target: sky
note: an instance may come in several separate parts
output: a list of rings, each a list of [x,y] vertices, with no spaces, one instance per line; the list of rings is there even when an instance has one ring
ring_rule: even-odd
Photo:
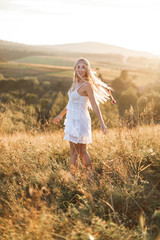
[[[155,54],[160,55],[160,36],[159,32],[160,14],[160,0],[0,0],[0,40],[5,40],[28,44],[47,44],[52,45],[59,44],[83,42],[88,42],[88,41],[105,43],[130,49],[148,52]]]

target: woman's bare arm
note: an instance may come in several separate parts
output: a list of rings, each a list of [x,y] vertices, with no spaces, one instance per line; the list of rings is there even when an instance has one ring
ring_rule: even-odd
[[[59,115],[62,119],[63,117],[67,112],[67,108],[65,107]]]
[[[86,91],[92,106],[93,110],[96,114],[100,122],[100,124],[103,124],[104,123],[103,118],[101,114],[101,112],[99,106],[97,104],[95,99],[93,90],[90,83],[89,82],[86,86]]]
[[[56,123],[57,124],[63,117],[67,112],[67,108],[65,107],[59,115],[54,119],[54,123]]]
[[[106,134],[107,130],[107,128],[103,120],[103,117],[102,117],[100,109],[96,102],[94,95],[94,93],[90,83],[89,82],[86,86],[86,91],[92,106],[93,110],[96,114],[98,118],[100,123],[100,127],[101,127],[104,134]]]

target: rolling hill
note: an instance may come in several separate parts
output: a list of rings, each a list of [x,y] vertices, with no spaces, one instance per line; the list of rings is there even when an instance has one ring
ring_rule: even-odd
[[[7,49],[21,51],[36,52],[48,54],[53,54],[57,55],[79,53],[84,54],[82,53],[89,54],[101,54],[99,55],[107,54],[111,54],[122,55],[126,57],[130,57],[128,56],[134,57],[155,58],[160,58],[160,56],[156,55],[153,54],[148,52],[138,51],[133,50],[124,48],[117,46],[107,44],[96,42],[89,42],[71,43],[67,44],[49,45],[27,45],[25,44],[6,41],[0,40],[0,49],[1,51]]]
[[[103,43],[95,42],[81,42],[79,43],[73,43],[65,44],[53,45],[47,46],[49,45],[44,45],[38,46],[42,48],[40,49],[52,50],[52,48],[55,52],[55,50],[59,51],[68,52],[86,53],[95,54],[118,54],[127,56],[142,57],[152,58],[159,57],[148,52],[138,51],[133,50],[124,48],[117,46],[107,44]]]

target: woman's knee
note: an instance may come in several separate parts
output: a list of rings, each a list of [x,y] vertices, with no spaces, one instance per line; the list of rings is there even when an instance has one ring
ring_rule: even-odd
[[[79,153],[79,148],[80,148],[78,144],[73,144],[75,143],[70,142],[70,151],[72,156],[77,157]]]

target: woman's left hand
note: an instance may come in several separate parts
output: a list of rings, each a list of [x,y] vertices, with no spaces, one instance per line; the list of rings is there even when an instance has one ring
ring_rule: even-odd
[[[52,121],[56,124],[60,122],[59,121],[63,118],[59,115]]]
[[[112,103],[115,104],[116,104],[116,100],[114,99],[112,99]]]

